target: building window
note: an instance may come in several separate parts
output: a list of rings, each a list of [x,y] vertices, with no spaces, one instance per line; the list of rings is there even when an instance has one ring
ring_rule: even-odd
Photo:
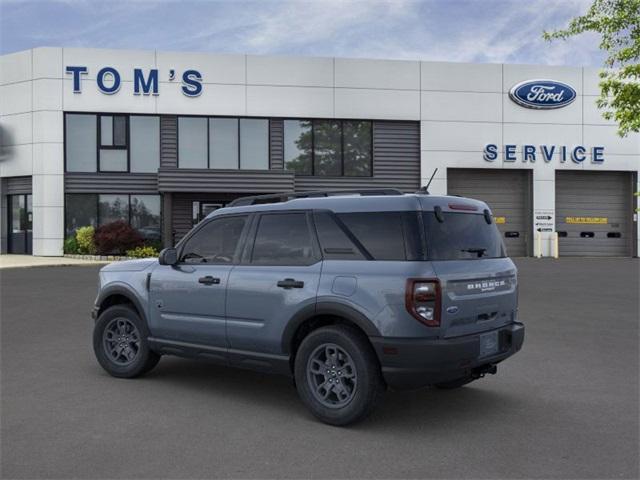
[[[269,168],[269,132],[268,134],[269,122],[265,119],[240,119],[240,169],[252,169],[261,170]]]
[[[65,200],[65,214],[66,236],[72,236],[78,228],[86,226],[97,227],[97,214],[98,196],[95,194],[67,194]]]
[[[284,120],[284,153],[285,169],[291,170],[300,175],[312,175],[312,123],[308,120]]]
[[[104,172],[128,172],[127,128],[127,117],[122,115],[99,115],[99,135],[100,143],[99,166],[99,171]]]
[[[371,121],[345,120],[284,120],[284,151],[285,169],[294,171],[298,175],[334,176],[372,176],[372,157],[373,145]]]
[[[65,144],[66,170],[70,172],[96,172],[97,168],[97,116],[90,114],[66,114],[65,119]]]
[[[160,243],[161,239],[161,200],[159,195],[130,195],[130,223],[132,227],[136,229],[147,243]]]
[[[139,115],[91,114],[65,114],[65,148],[67,172],[118,172],[155,173],[159,167],[160,151],[160,129],[158,116]]]
[[[178,147],[179,167],[184,168],[207,168],[208,164],[207,139],[207,119],[198,117],[178,117]]]
[[[256,118],[188,117],[178,117],[178,167],[183,168],[237,169],[258,170],[269,169],[269,120]]]
[[[314,121],[313,125],[314,157],[314,174],[320,176],[341,176],[341,171],[342,146],[341,137],[341,121]]]
[[[211,118],[209,121],[209,138],[210,168],[223,169],[234,169],[238,168],[239,147],[239,137],[238,132],[239,126],[238,119],[234,118]]]
[[[363,121],[343,121],[343,150],[344,166],[343,168],[345,176],[371,176],[372,154],[372,131],[371,122]]]
[[[159,195],[134,194],[66,194],[65,199],[65,236],[72,236],[79,227],[90,226],[99,227],[120,220],[127,222],[140,233],[146,244],[160,246],[161,234],[161,199]]]
[[[130,168],[131,172],[144,173],[156,173],[159,167],[160,151],[160,119],[156,116],[129,116],[130,138]]]
[[[129,195],[113,195],[109,194],[105,195],[99,195],[98,220],[98,225],[101,226],[121,220],[129,222]]]

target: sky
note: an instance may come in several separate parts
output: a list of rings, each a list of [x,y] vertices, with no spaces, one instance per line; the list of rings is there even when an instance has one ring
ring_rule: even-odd
[[[217,1],[211,0],[163,1],[159,0],[0,0],[0,53],[4,54],[40,46],[85,47],[230,53],[325,56],[493,63],[519,63],[565,65],[601,65],[604,57],[598,48],[599,37],[589,34],[566,41],[545,42],[541,37],[543,31],[564,27],[571,18],[586,11],[592,0],[356,0]]]

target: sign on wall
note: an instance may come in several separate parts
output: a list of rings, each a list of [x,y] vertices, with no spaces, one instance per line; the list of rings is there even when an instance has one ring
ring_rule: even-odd
[[[541,79],[523,81],[515,85],[510,89],[509,96],[514,102],[523,107],[528,108],[545,110],[561,108],[567,106],[575,100],[577,95],[575,90],[567,84],[553,80]]]
[[[149,69],[147,73],[141,68],[135,68],[133,72],[133,79],[134,95],[159,95],[159,69]],[[120,72],[115,67],[105,66],[96,73],[96,84],[99,91],[104,94],[111,95],[116,93],[120,90],[122,83]],[[186,69],[180,76],[181,86],[181,90],[184,95],[190,97],[194,97],[199,96],[202,92],[202,87],[203,78],[199,71],[192,69]],[[72,75],[73,83],[73,92],[77,94],[82,93],[82,83],[83,77],[89,73],[87,66],[66,66],[65,73]],[[178,77],[174,69],[170,69],[167,73],[167,82],[174,82]]]
[[[534,163],[540,160],[546,163],[551,163],[555,157],[561,163],[565,163],[568,159],[577,164],[582,164],[589,156],[592,164],[602,164],[604,161],[604,146],[600,146],[586,147],[582,145],[578,145],[571,147],[564,145],[526,145],[506,144],[502,146],[502,160],[505,162],[515,162],[519,160],[526,163]],[[495,144],[486,144],[483,150],[483,157],[485,161],[492,162],[498,159],[500,154],[499,146]]]
[[[608,217],[565,217],[565,223],[570,224],[584,224],[599,225],[608,224]]]
[[[535,231],[544,232],[553,232],[555,227],[555,214],[554,210],[544,209],[536,209],[534,212],[534,227]]]

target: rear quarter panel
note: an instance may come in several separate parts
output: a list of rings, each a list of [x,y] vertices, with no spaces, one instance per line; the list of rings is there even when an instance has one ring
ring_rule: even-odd
[[[425,326],[412,317],[405,308],[405,292],[407,278],[434,278],[435,274],[430,262],[384,261],[358,261],[324,260],[317,301],[339,303],[355,309],[370,319],[382,337],[411,337],[430,338],[438,336],[439,329]]]

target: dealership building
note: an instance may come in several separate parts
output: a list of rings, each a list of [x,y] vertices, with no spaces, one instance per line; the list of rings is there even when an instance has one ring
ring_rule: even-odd
[[[429,192],[434,195],[452,194],[482,199],[490,205],[510,256],[638,256],[640,136],[634,133],[620,139],[615,124],[604,119],[595,104],[599,94],[597,68],[302,57],[291,57],[65,48],[37,48],[0,57],[0,179],[2,253],[62,256],[64,241],[80,227],[125,220],[152,244],[172,245],[208,213],[240,196],[278,192],[394,188],[411,193],[430,181]]]

